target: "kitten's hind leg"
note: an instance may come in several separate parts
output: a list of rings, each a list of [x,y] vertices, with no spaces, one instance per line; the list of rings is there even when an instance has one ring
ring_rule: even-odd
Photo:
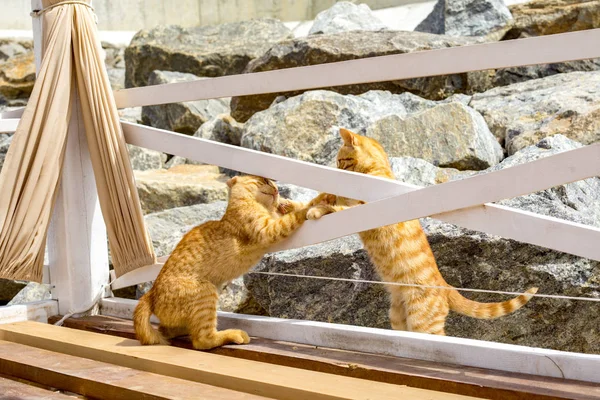
[[[406,318],[405,305],[403,301],[397,298],[392,294],[390,301],[389,317],[391,326],[393,330],[399,330],[406,331],[408,330]]]
[[[218,294],[215,286],[208,282],[199,282],[197,293],[189,302],[189,311],[188,327],[194,348],[201,350],[206,350],[222,346],[229,343],[242,344],[249,343],[250,339],[247,333],[242,330],[234,329],[230,329],[222,331],[217,331],[217,308]]]
[[[409,331],[441,335],[445,335],[445,322],[449,311],[449,307],[446,298],[436,290],[426,290],[426,294],[418,297],[414,297],[411,301],[406,303],[406,316],[407,326]]]
[[[167,339],[171,339],[176,337],[185,336],[189,334],[189,332],[187,328],[183,326],[176,327],[172,327],[160,325],[159,330],[163,336]]]

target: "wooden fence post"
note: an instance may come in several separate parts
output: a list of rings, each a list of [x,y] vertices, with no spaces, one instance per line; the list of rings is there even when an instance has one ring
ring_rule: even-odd
[[[73,98],[71,119],[68,133],[61,181],[48,233],[49,281],[54,287],[52,291],[53,298],[58,300],[60,315],[82,307],[89,307],[98,293],[108,281],[109,273],[106,229],[102,217],[80,108],[81,106],[75,85],[71,88],[75,94]],[[36,54],[36,68],[40,69],[42,52],[42,33],[45,28],[42,23],[42,18],[33,18],[34,47]],[[31,0],[32,10],[42,9],[42,0]]]

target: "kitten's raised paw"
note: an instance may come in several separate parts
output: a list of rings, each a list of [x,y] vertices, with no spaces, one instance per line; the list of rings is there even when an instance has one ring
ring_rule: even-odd
[[[306,217],[309,220],[316,220],[327,214],[334,212],[335,210],[330,206],[319,205],[319,206],[312,207],[312,208],[308,210]]]

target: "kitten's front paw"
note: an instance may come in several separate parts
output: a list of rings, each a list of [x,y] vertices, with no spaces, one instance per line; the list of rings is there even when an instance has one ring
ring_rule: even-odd
[[[284,199],[280,199],[278,206],[278,212],[283,215],[284,215],[291,212],[295,209],[294,205],[290,200]]]
[[[325,193],[320,193],[319,195],[310,201],[308,205],[309,207],[313,207],[319,205],[333,205],[336,203],[337,197],[334,195],[329,194]]]
[[[308,210],[306,218],[308,219],[306,220],[316,220],[320,218],[325,215],[329,214],[335,211],[332,206],[328,206],[321,205],[313,207],[312,208]]]
[[[231,343],[240,344],[246,344],[250,343],[250,338],[246,331],[242,331],[244,330],[233,329],[229,335],[229,339]]]

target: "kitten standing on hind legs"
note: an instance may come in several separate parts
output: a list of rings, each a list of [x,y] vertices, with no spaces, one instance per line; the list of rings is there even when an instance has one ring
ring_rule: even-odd
[[[332,206],[322,204],[312,207],[313,201],[307,205],[286,200],[280,202],[277,187],[269,179],[253,176],[236,176],[227,182],[229,189],[228,207],[220,221],[209,221],[194,228],[181,239],[163,267],[152,287],[140,300],[134,312],[134,328],[138,339],[143,344],[167,344],[170,338],[190,334],[194,348],[204,350],[230,343],[242,344],[250,341],[248,334],[240,329],[217,330],[217,312],[218,290],[223,284],[244,274],[262,258],[273,245],[285,239],[303,224],[306,219],[315,219],[334,210]],[[150,318],[154,313],[160,321],[159,331],[154,330],[150,323]]]
[[[418,219],[361,232],[360,237],[378,274],[383,281],[441,287],[433,288],[385,285],[390,295],[390,305],[389,317],[393,329],[444,335],[445,320],[450,310],[472,317],[482,319],[494,319],[515,311],[525,305],[538,290],[532,287],[525,293],[505,302],[493,303],[480,303],[465,298],[455,289],[448,285],[438,270],[437,263]],[[395,180],[387,155],[382,147],[376,140],[362,136],[342,128],[339,132],[344,142],[337,155],[337,167],[342,169]],[[322,194],[315,199],[330,204],[336,204],[338,208],[358,205],[364,202]]]

